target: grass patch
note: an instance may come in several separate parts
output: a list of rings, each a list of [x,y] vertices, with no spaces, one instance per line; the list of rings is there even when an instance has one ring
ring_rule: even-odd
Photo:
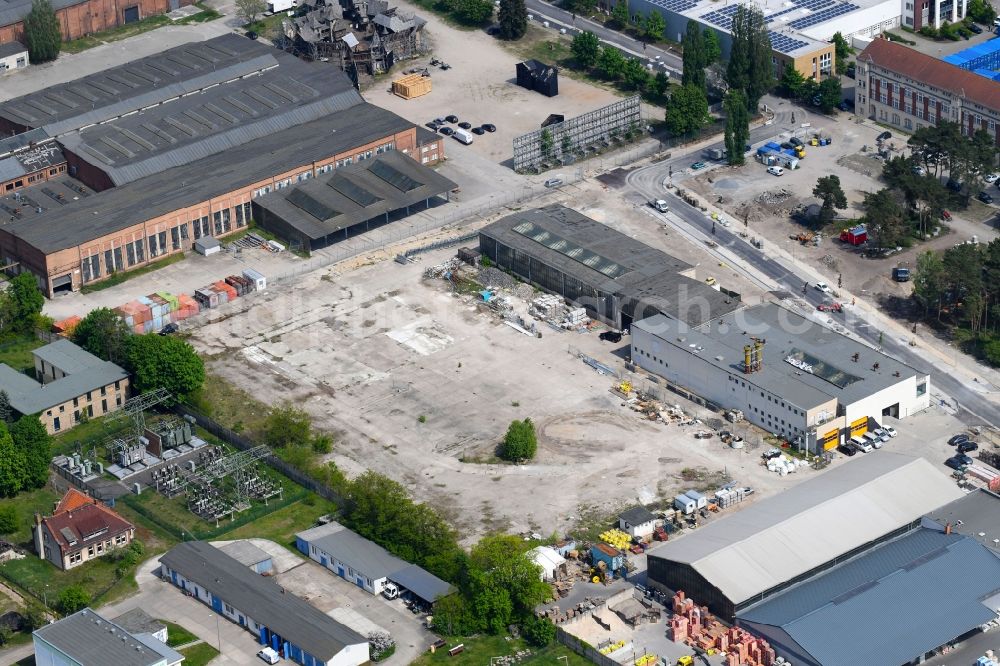
[[[89,562],[85,565],[66,571],[59,570],[49,562],[30,554],[25,559],[8,561],[0,566],[0,576],[40,600],[46,600],[50,608],[54,606],[61,590],[72,585],[80,585],[90,597],[92,602],[104,596],[119,582],[116,576],[117,563],[105,557]]]
[[[884,34],[887,39],[893,42],[903,43],[911,46],[915,46],[916,42],[903,37],[887,30]]]
[[[21,493],[11,498],[0,499],[0,507],[14,505],[18,516],[18,529],[15,533],[3,535],[3,539],[33,551],[33,543],[32,526],[33,516],[36,512],[45,515],[51,514],[55,502],[59,500],[61,496],[46,487],[40,489]]]
[[[61,51],[67,53],[76,54],[104,43],[118,41],[168,25],[183,25],[193,23],[201,23],[220,18],[222,14],[201,3],[194,4],[202,11],[177,21],[171,21],[167,16],[160,14],[145,18],[137,22],[116,27],[106,31],[91,34],[62,44]]]
[[[263,426],[269,412],[269,407],[247,392],[221,377],[211,375],[191,400],[192,405],[204,414],[209,414],[215,421],[237,433],[251,433],[259,431]]]
[[[47,343],[31,334],[25,334],[12,337],[0,343],[0,363],[3,363],[20,372],[34,368],[34,358],[31,352]]]
[[[196,641],[199,638],[194,634],[183,627],[175,623],[163,620],[159,620],[167,627],[167,645],[170,647],[175,647]]]
[[[129,280],[165,267],[183,260],[185,252],[179,252],[134,270],[117,272],[104,280],[93,284],[85,285],[81,288],[81,292],[86,294],[103,290],[123,283]]]
[[[482,636],[456,638],[448,641],[448,645],[434,653],[426,653],[412,662],[412,666],[428,666],[439,663],[460,666],[490,664],[493,657],[508,656],[524,650],[530,651],[530,655],[516,662],[536,666],[590,666],[591,662],[573,652],[568,648],[553,641],[549,646],[540,649],[529,646],[522,640],[507,640],[502,636]],[[466,647],[463,652],[453,657],[448,656],[447,649],[460,643]]]
[[[336,505],[312,494],[304,498],[269,514],[251,523],[240,526],[224,534],[222,538],[229,540],[252,538],[261,538],[270,540],[280,544],[299,555],[299,551],[295,547],[295,534],[315,525],[319,517],[336,511]]]
[[[201,643],[179,651],[185,658],[183,662],[184,666],[204,666],[212,661],[219,653],[218,649],[207,643]]]
[[[124,421],[120,421],[113,425],[106,424],[102,416],[76,425],[71,429],[52,437],[52,455],[66,455],[77,452],[78,448],[81,452],[86,453],[96,446],[98,450],[98,457],[104,456],[104,443],[115,434],[125,429],[130,424]]]

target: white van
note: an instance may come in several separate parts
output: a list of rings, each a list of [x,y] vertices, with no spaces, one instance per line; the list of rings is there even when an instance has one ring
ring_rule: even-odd
[[[453,138],[466,145],[469,145],[473,143],[473,137],[472,133],[466,130],[460,128],[456,128],[452,134]]]
[[[784,168],[777,166],[770,166],[766,169],[768,173],[775,176],[782,176],[784,172]]]
[[[860,451],[865,453],[870,452],[874,449],[871,444],[863,438],[858,436],[851,437],[850,444],[855,448]]]

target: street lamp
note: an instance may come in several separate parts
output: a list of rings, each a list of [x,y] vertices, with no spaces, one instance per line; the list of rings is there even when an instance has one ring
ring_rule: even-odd
[[[214,616],[216,620],[217,630],[217,643],[218,649],[221,655],[222,650],[221,649],[221,633],[219,621],[219,616],[216,614],[210,614],[210,618]]]

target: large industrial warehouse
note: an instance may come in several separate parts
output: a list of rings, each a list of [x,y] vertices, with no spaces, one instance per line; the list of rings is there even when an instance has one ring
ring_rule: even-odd
[[[747,420],[814,453],[830,450],[851,437],[861,435],[882,422],[883,417],[903,418],[930,406],[930,378],[907,365],[776,304],[769,303],[738,310],[694,327],[660,314],[632,325],[632,362],[722,408],[740,410]]]
[[[591,316],[622,329],[629,329],[634,321],[661,313],[694,326],[731,311],[740,305],[740,295],[714,288],[693,278],[694,266],[633,239],[576,211],[561,205],[553,205],[510,215],[482,229],[479,235],[480,252],[500,268],[508,270],[524,280],[585,307]]]
[[[227,35],[200,43],[190,44],[0,104],[0,130],[30,134],[31,142],[4,142],[11,147],[0,160],[26,173],[6,183],[0,197],[5,223],[0,228],[0,254],[5,262],[35,273],[45,294],[68,291],[189,248],[202,236],[223,237],[249,224],[252,199],[392,150],[411,156],[409,171],[421,182],[437,182],[426,165],[444,157],[440,138],[387,111],[365,103],[346,76],[319,63],[308,63],[240,36]],[[63,161],[29,174],[22,156],[45,146]]]
[[[756,502],[737,513],[708,524],[682,538],[671,540],[647,556],[649,584],[683,592],[730,623],[740,612],[877,545],[920,526],[923,515],[963,496],[955,484],[925,459],[881,451],[876,455],[867,455],[852,460],[774,496]]]

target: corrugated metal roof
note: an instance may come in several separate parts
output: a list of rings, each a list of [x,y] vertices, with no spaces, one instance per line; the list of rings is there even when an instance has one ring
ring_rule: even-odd
[[[27,174],[19,161],[15,157],[0,158],[0,181],[7,181]]]
[[[287,591],[272,580],[254,572],[236,560],[206,542],[190,541],[177,545],[160,558],[160,562],[192,581],[234,607],[248,614],[256,621],[324,662],[330,661],[348,646],[367,644],[366,638],[334,620],[301,598]]]
[[[779,627],[818,664],[905,664],[994,618],[997,612],[983,604],[983,599],[995,593],[1000,584],[1000,557],[968,537],[919,528],[738,614],[736,623],[751,627],[755,624]]]
[[[271,556],[263,549],[246,540],[237,540],[219,547],[223,552],[248,567],[253,566],[271,559]]]
[[[104,666],[111,664],[118,666],[159,666],[168,663],[164,654],[132,636],[123,628],[105,619],[89,608],[35,630],[33,635],[74,659],[83,666]]]
[[[10,57],[16,55],[23,54],[27,55],[27,47],[18,41],[11,41],[0,45],[0,58]]]
[[[332,522],[300,533],[296,536],[304,540],[322,550],[332,557],[363,575],[374,580],[385,578],[390,574],[408,567],[408,563],[393,555],[380,546],[336,522]]]
[[[950,479],[925,459],[881,451],[876,454],[861,456],[774,496],[759,501],[737,513],[707,525],[693,533],[666,543],[649,557],[689,564],[736,605],[918,519],[928,512],[963,495]]]
[[[101,365],[104,361],[70,341],[66,339],[60,339],[34,350],[33,355],[68,375],[93,367]]]
[[[405,588],[426,602],[432,603],[445,596],[455,591],[454,587],[418,566],[411,564],[387,576],[390,580]]]

